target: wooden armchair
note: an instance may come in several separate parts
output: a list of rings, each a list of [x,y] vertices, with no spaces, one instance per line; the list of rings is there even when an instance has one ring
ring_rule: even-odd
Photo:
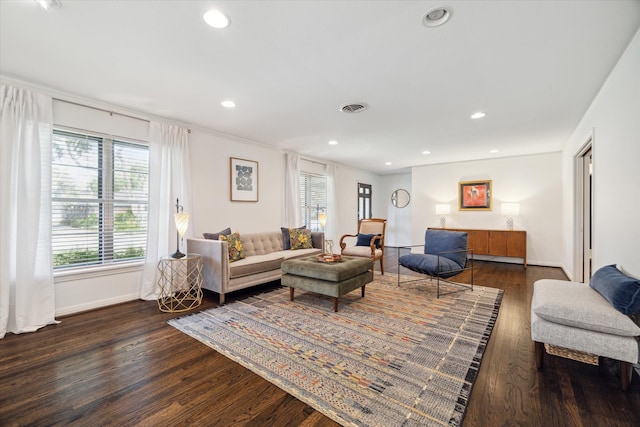
[[[345,256],[367,257],[372,259],[373,261],[380,260],[380,264],[381,274],[384,274],[384,268],[383,264],[384,256],[384,241],[386,225],[387,220],[380,218],[361,219],[358,228],[358,234],[346,234],[341,236],[340,241],[341,254]],[[351,243],[354,237],[356,238],[355,245],[347,245],[345,239]]]

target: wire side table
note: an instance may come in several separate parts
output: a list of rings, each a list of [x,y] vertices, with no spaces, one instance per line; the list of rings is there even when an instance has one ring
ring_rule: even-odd
[[[167,312],[178,312],[187,311],[197,307],[201,304],[203,295],[201,287],[202,283],[202,259],[200,254],[190,253],[182,258],[162,257],[158,264],[158,268],[160,275],[158,282],[160,289],[160,294],[158,298],[158,304],[160,311]]]

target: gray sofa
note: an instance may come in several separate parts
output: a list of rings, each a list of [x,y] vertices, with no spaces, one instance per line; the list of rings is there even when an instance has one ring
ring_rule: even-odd
[[[225,241],[196,238],[187,238],[187,249],[189,253],[197,253],[202,256],[203,266],[203,288],[219,293],[220,297],[220,305],[224,304],[226,294],[235,291],[266,283],[280,279],[282,275],[281,265],[284,260],[319,254],[323,252],[324,232],[311,232],[313,249],[284,250],[282,231],[249,233],[240,235],[246,258],[233,262],[229,262],[227,242]]]

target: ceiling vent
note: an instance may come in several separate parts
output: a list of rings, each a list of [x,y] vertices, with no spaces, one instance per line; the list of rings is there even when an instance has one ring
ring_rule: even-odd
[[[365,110],[368,108],[367,104],[363,103],[350,103],[348,104],[341,105],[339,110],[345,113],[357,113]]]

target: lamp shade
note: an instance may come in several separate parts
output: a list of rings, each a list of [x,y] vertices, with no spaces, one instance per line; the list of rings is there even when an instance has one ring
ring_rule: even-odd
[[[449,204],[436,204],[435,209],[437,215],[446,215],[450,214],[451,209]]]
[[[501,207],[501,211],[503,215],[510,217],[518,216],[519,214],[519,203],[503,203]]]
[[[185,234],[188,228],[189,222],[189,214],[183,213],[175,213],[174,216],[175,223],[177,231],[180,236],[180,237],[184,237]]]
[[[319,213],[318,215],[318,219],[320,224],[323,228],[326,226],[327,218],[327,214],[325,213]]]

